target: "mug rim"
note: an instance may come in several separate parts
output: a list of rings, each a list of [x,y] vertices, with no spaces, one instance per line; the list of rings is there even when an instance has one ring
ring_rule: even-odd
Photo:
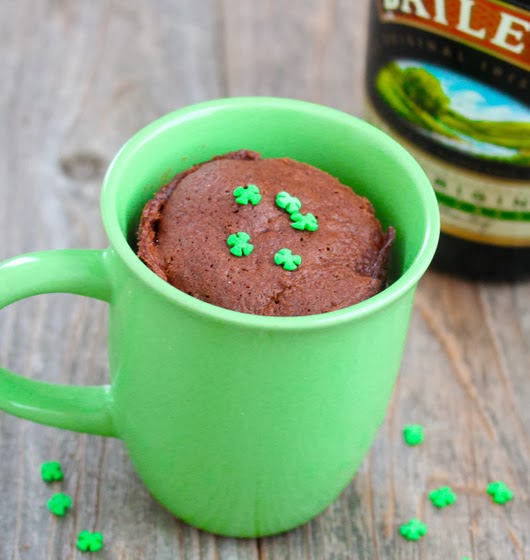
[[[101,211],[104,228],[111,247],[130,271],[143,283],[164,297],[192,312],[217,320],[251,328],[299,330],[327,327],[373,314],[398,300],[416,285],[430,264],[437,246],[440,228],[440,220],[437,200],[430,182],[419,164],[406,149],[385,133],[359,118],[330,107],[296,99],[273,97],[232,97],[216,99],[187,106],[167,114],[145,126],[132,136],[115,155],[104,176],[101,193]],[[379,144],[384,144],[386,150],[396,157],[413,178],[423,204],[426,225],[422,245],[406,272],[389,286],[377,294],[359,303],[337,310],[325,313],[301,316],[268,316],[245,313],[220,307],[189,295],[163,280],[148,268],[134,252],[120,226],[116,206],[117,182],[113,180],[113,175],[121,163],[134,153],[136,149],[179,121],[183,122],[205,113],[237,109],[238,107],[251,108],[272,108],[285,109],[339,121],[363,129],[363,133],[375,137]]]

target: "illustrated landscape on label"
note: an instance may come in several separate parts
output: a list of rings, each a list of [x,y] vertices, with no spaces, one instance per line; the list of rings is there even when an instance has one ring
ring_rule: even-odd
[[[406,59],[401,59],[388,64],[379,71],[376,83],[377,91],[388,105],[418,131],[460,151],[485,159],[496,160],[520,166],[530,166],[530,107],[490,86],[461,74],[434,64]]]

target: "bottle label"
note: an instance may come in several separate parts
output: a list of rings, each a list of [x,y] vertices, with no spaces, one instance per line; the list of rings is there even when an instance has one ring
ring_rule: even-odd
[[[431,180],[440,204],[443,231],[470,240],[509,246],[530,246],[530,10],[496,0],[376,0],[372,5],[369,55],[367,70],[367,89],[370,101],[370,120],[400,140],[417,157]]]
[[[461,168],[440,160],[402,139],[401,144],[413,154],[424,170],[432,184],[439,203],[442,224],[441,228],[444,232],[467,240],[491,244],[515,247],[530,246],[530,184],[507,179],[501,180]],[[389,134],[394,134],[389,126],[382,120],[372,106],[367,106],[367,120]]]

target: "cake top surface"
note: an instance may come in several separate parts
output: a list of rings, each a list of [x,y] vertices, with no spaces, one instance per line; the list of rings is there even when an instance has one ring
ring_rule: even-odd
[[[263,159],[255,152],[239,150],[195,166],[177,176],[160,190],[144,208],[139,230],[139,256],[158,275],[180,290],[202,300],[224,308],[260,315],[295,316],[322,313],[353,305],[377,293],[385,286],[388,255],[394,236],[392,228],[384,235],[370,202],[328,174],[310,165],[286,158]]]

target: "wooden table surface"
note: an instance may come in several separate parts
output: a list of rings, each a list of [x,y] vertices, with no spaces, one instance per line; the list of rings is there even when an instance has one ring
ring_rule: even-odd
[[[327,511],[304,526],[280,536],[255,540],[222,539],[196,530],[179,521],[152,500],[133,471],[120,441],[47,428],[0,413],[0,560],[68,560],[86,557],[74,549],[77,532],[86,529],[105,533],[105,550],[91,557],[109,560],[341,559],[520,560],[530,557],[530,284],[487,286],[428,272],[419,287],[406,354],[388,414],[371,451],[351,485]],[[257,94],[294,97],[323,103],[360,116],[363,110],[363,78],[368,0],[267,0],[259,3],[233,0],[91,0],[4,0],[0,5],[0,109],[2,117],[0,163],[0,260],[28,251],[75,247],[100,248],[107,245],[99,214],[99,189],[105,168],[122,143],[143,125],[178,107],[216,97]],[[12,305],[0,314],[0,364],[30,377],[60,383],[93,384],[106,382],[106,304],[68,295],[46,295]],[[44,506],[52,490],[40,480],[40,463],[59,458],[68,474],[60,487],[75,498],[75,509],[62,520],[49,514]],[[456,505],[437,512],[427,499],[428,491],[441,484],[451,484],[459,494]],[[506,506],[495,506],[484,492],[488,481],[502,479],[514,489],[517,498]],[[397,532],[398,526],[416,515],[429,525],[429,534],[419,543],[405,542]],[[427,441],[415,449],[404,445],[401,434],[404,423],[423,423]]]

